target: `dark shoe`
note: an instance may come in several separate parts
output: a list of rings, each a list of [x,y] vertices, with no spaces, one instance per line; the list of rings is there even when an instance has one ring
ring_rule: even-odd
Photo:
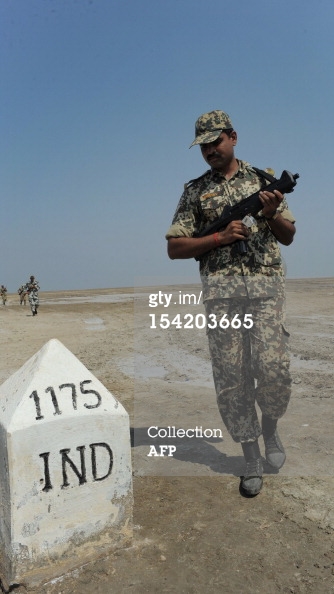
[[[253,496],[257,495],[260,491],[262,487],[263,483],[262,477],[263,471],[262,460],[261,458],[253,459],[249,459],[246,463],[245,475],[241,477],[240,488],[241,493],[246,496]]]
[[[265,454],[267,462],[273,467],[279,470],[283,465],[286,459],[285,451],[281,441],[278,435],[277,430],[269,437],[263,436],[264,440],[265,448]]]

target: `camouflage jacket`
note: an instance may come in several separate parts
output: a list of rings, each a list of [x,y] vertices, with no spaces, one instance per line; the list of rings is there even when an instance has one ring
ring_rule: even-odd
[[[227,297],[248,296],[252,298],[258,297],[262,298],[284,290],[284,274],[281,255],[278,243],[268,224],[261,211],[255,218],[257,224],[253,226],[247,243],[248,249],[247,253],[242,255],[237,252],[235,244],[217,247],[200,257],[200,272],[203,285],[204,300]],[[200,177],[187,184],[177,207],[171,226],[165,237],[190,237],[204,229],[221,215],[225,205],[233,205],[262,188],[269,182],[262,180],[248,162],[240,161],[238,171],[228,180],[218,171],[210,170]],[[284,198],[278,209],[282,216],[291,222],[295,220]]]
[[[36,292],[40,289],[39,285],[37,281],[33,281],[35,282],[28,282],[25,286],[26,291],[29,293]]]

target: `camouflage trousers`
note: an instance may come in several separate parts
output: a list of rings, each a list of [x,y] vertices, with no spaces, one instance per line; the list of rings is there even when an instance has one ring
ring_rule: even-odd
[[[241,328],[234,328],[230,325],[226,330],[219,327],[207,330],[218,407],[224,424],[235,442],[244,442],[256,440],[262,432],[255,405],[257,403],[262,413],[270,418],[277,419],[283,416],[287,408],[291,392],[291,381],[289,369],[288,333],[284,327],[284,298],[275,296],[263,299],[235,298],[205,301],[206,312],[208,323],[210,314],[214,314],[218,323],[224,316],[231,322],[236,314],[242,323]],[[249,320],[253,320],[253,326],[248,329],[243,327],[245,313],[251,316],[245,324],[250,325]]]
[[[39,306],[39,296],[37,291],[30,291],[28,297],[29,303],[31,307],[31,309],[38,308]]]

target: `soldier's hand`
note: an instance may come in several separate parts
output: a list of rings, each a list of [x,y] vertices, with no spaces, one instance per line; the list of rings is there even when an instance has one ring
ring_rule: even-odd
[[[270,218],[275,215],[278,207],[283,200],[284,196],[277,190],[274,190],[274,192],[260,191],[259,196],[260,200],[263,205],[262,213],[265,218]]]
[[[220,241],[221,245],[226,245],[236,242],[234,241],[245,240],[249,237],[249,231],[247,227],[243,224],[241,220],[237,221],[233,221],[227,225],[227,227],[222,231],[218,233],[218,237]]]

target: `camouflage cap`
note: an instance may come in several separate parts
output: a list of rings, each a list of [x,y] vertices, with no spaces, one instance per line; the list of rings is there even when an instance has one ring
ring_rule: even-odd
[[[233,126],[228,114],[220,110],[215,110],[201,115],[197,120],[195,126],[195,139],[189,148],[190,148],[196,144],[203,144],[212,142],[217,139],[224,129],[233,129]]]

